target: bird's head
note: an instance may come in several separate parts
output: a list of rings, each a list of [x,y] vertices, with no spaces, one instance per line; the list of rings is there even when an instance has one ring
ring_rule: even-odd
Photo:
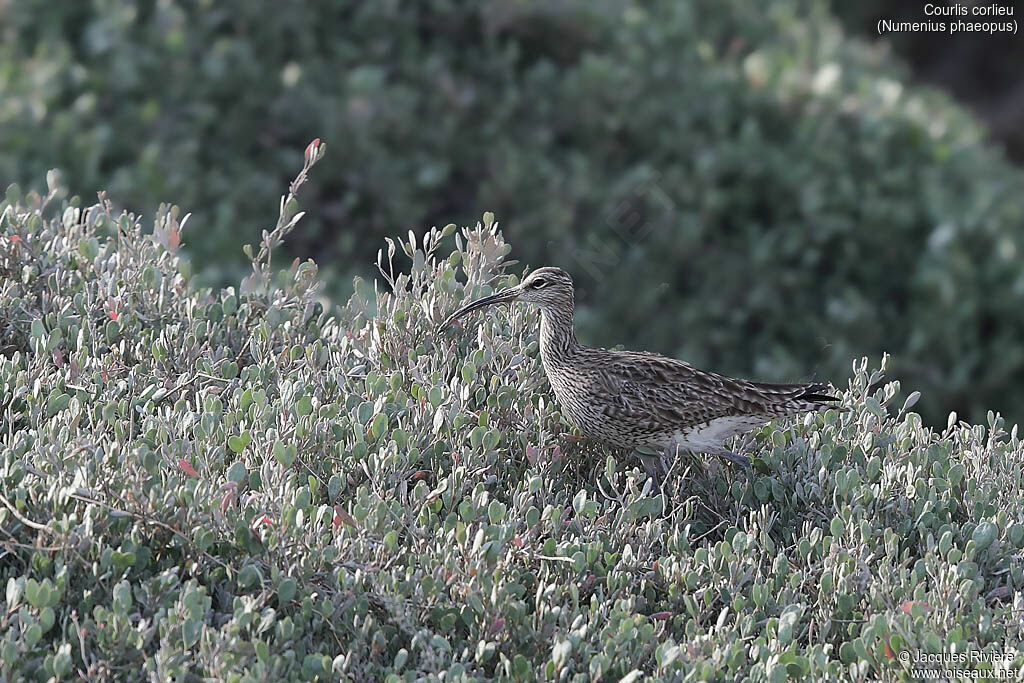
[[[556,267],[544,267],[531,272],[520,284],[477,300],[457,310],[440,325],[442,329],[469,312],[498,303],[520,301],[536,304],[543,310],[565,310],[572,311],[574,292],[572,278],[563,270]]]

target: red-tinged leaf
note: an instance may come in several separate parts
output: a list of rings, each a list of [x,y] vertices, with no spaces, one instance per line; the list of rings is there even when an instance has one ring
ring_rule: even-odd
[[[116,321],[118,320],[118,313],[115,311],[110,311],[109,314],[108,314],[111,320]]]
[[[178,461],[179,468],[187,475],[193,477],[198,477],[199,475],[191,463],[190,463],[185,459],[183,458]]]
[[[663,621],[668,619],[672,616],[672,612],[666,611],[658,612],[651,615],[651,618],[656,620]]]
[[[176,252],[180,245],[180,231],[173,229],[169,229],[167,235],[167,239],[169,251]]]
[[[229,490],[224,493],[220,505],[220,509],[222,513],[226,513],[227,509],[235,497],[235,493],[233,490]]]
[[[500,617],[494,619],[490,625],[488,630],[488,634],[492,635],[496,633],[502,629],[505,623],[505,619]]]
[[[884,641],[884,650],[886,655],[889,660],[892,660],[894,657],[892,650],[890,649],[890,645],[888,641]]]
[[[924,611],[930,611],[932,608],[928,603],[920,601],[908,601],[901,604],[901,609],[904,613],[909,614],[911,613],[914,606],[919,604]]]
[[[53,359],[56,366],[60,369],[64,364],[64,353],[59,349],[53,350]]]
[[[517,536],[513,538],[513,544],[518,548],[522,548],[524,544],[522,540],[519,536]]]
[[[305,150],[304,155],[305,160],[308,161],[315,152],[318,147],[321,139],[317,138],[308,144]]]
[[[357,526],[357,522],[343,506],[339,505],[335,505],[334,508],[335,513],[334,520],[334,526],[339,527],[342,523],[354,528]]]
[[[528,445],[525,452],[525,455],[529,464],[534,465],[536,464],[538,457],[538,449],[532,445]]]
[[[411,479],[415,481],[424,478],[427,474],[427,472],[423,470],[419,470],[412,475]]]
[[[11,239],[11,241],[16,243],[20,241],[20,236],[16,235],[12,235],[10,239]]]

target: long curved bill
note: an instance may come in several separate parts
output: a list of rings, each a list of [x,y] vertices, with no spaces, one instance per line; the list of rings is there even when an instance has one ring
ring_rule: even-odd
[[[513,287],[479,299],[459,309],[446,318],[438,327],[438,330],[442,330],[447,327],[457,319],[475,310],[499,303],[512,301],[517,298],[520,292],[518,287]]]

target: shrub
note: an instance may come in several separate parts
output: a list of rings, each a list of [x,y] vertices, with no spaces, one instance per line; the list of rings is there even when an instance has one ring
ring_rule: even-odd
[[[240,288],[202,289],[181,268],[179,245],[191,235],[176,207],[163,207],[150,234],[105,203],[87,207],[11,190],[0,208],[0,578],[0,678],[50,677],[410,680],[447,671],[446,678],[673,679],[688,677],[761,680],[911,677],[898,652],[1009,652],[1015,659],[994,666],[1020,668],[1021,567],[1024,447],[995,415],[987,427],[958,423],[934,432],[907,405],[895,409],[896,382],[871,392],[881,374],[859,361],[842,401],[846,409],[761,428],[750,445],[758,470],[749,479],[695,459],[683,460],[667,506],[629,457],[577,441],[560,416],[537,361],[537,311],[493,309],[461,330],[436,335],[433,325],[460,303],[517,278],[505,260],[510,251],[490,214],[474,228],[444,227],[389,244],[378,260],[386,288],[359,281],[342,311],[321,310],[315,264],[270,268],[282,239],[299,217],[293,195],[283,200],[278,225],[251,254],[252,271]]]
[[[233,0],[211,8],[166,2],[143,6],[123,0],[103,3],[14,3],[0,54],[9,67],[0,84],[0,177],[33,184],[52,166],[62,167],[78,193],[109,187],[111,199],[138,211],[168,199],[193,208],[204,239],[194,241],[193,256],[220,269],[235,262],[239,230],[255,242],[270,198],[296,160],[288,148],[318,135],[344,150],[312,187],[307,202],[317,219],[293,238],[294,254],[311,254],[343,274],[361,270],[388,233],[454,219],[467,222],[487,208],[508,219],[508,233],[526,262],[559,264],[576,275],[584,298],[580,334],[590,342],[662,351],[720,371],[779,380],[842,378],[852,357],[893,351],[895,374],[927,396],[920,407],[929,423],[941,425],[951,409],[979,420],[994,406],[1015,419],[1024,397],[1024,371],[1020,224],[1024,216],[1023,176],[984,145],[978,124],[940,94],[906,85],[904,75],[884,52],[844,36],[821,1],[700,0],[658,3],[525,2],[307,3],[283,13],[267,3]]]

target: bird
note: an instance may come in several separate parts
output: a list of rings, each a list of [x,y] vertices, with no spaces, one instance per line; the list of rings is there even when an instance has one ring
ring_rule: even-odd
[[[437,327],[441,331],[472,311],[497,304],[519,301],[539,306],[541,316],[539,348],[542,365],[561,410],[587,439],[637,453],[646,472],[660,487],[679,451],[717,456],[749,470],[751,459],[728,450],[724,445],[730,438],[746,433],[774,419],[827,409],[840,400],[825,383],[774,384],[738,379],[696,368],[687,362],[653,353],[588,347],[579,343],[574,330],[575,289],[571,276],[561,268],[548,266],[534,269],[519,284],[471,302],[452,313]]]

